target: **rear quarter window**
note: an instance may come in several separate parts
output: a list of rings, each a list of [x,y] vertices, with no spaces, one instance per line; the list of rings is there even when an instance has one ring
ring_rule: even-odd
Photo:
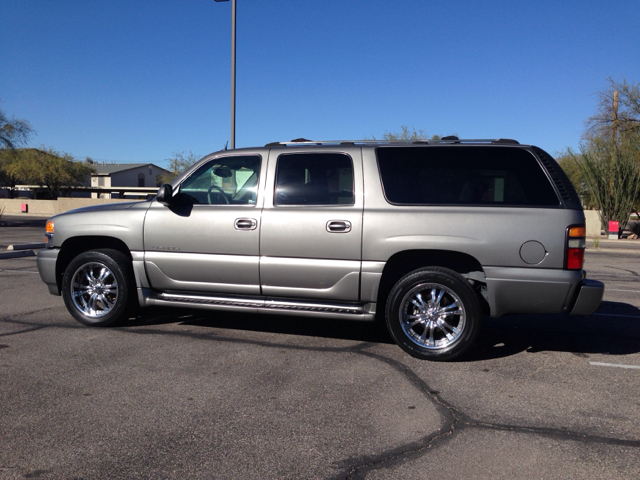
[[[520,148],[471,146],[430,146],[426,147],[378,147],[376,151],[377,159],[385,196],[389,203],[403,205],[467,205],[553,207],[561,205],[559,199],[547,176],[535,157],[528,151]]]

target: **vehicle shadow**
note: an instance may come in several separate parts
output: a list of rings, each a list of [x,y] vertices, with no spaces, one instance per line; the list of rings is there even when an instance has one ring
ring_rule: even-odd
[[[453,361],[462,362],[475,362],[506,357],[523,352],[535,353],[546,351],[568,352],[580,356],[593,354],[628,355],[640,352],[640,309],[629,304],[614,302],[603,302],[597,312],[588,316],[570,316],[562,314],[532,314],[508,315],[498,318],[484,317],[480,334],[475,346],[466,354]],[[385,327],[376,322],[364,322],[289,316],[182,309],[150,308],[121,326],[128,327],[152,326],[172,323],[210,328],[306,336],[310,337],[340,339],[374,343],[394,344]]]
[[[537,314],[509,315],[498,318],[485,318],[480,336],[474,348],[459,361],[478,361],[505,357],[525,351],[531,353],[550,351],[567,352],[580,356],[593,354],[626,355],[640,353],[640,309],[630,304],[615,302],[604,302],[594,314],[588,316],[548,315]]]
[[[152,308],[143,310],[140,315],[130,320],[122,326],[126,327],[158,325],[172,323],[212,328],[283,334],[349,340],[364,342],[394,344],[386,329],[376,322],[351,321],[326,318],[322,319],[298,316],[214,311]]]

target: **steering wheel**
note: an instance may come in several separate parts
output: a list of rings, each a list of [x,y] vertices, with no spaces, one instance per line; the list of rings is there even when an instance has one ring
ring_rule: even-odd
[[[211,200],[211,194],[212,190],[216,190],[221,194],[224,199],[226,204],[230,204],[229,198],[228,198],[226,193],[220,187],[213,185],[209,187],[207,195],[208,197],[208,203],[210,204],[214,204]]]

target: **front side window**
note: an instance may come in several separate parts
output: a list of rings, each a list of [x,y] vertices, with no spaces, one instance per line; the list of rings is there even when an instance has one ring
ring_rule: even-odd
[[[559,198],[541,166],[533,155],[524,149],[480,146],[434,146],[430,147],[379,147],[376,151],[377,159],[386,198],[391,204],[408,205],[473,205],[496,206],[532,206],[545,207],[560,206]]]
[[[348,155],[340,153],[298,153],[280,155],[277,162],[275,196],[274,205],[354,205],[353,163]]]
[[[225,204],[246,205],[255,204],[256,200],[257,188],[260,171],[261,158],[257,156],[233,156],[218,158],[204,164],[183,182],[180,187],[179,194],[182,200],[192,204],[225,205]]]

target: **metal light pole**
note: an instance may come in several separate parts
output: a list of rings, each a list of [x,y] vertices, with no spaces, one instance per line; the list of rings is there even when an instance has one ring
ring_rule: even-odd
[[[231,133],[230,137],[231,149],[235,149],[235,125],[236,93],[236,0],[231,0],[232,6],[232,18],[231,41]],[[230,1],[228,0],[214,0],[217,2]]]

